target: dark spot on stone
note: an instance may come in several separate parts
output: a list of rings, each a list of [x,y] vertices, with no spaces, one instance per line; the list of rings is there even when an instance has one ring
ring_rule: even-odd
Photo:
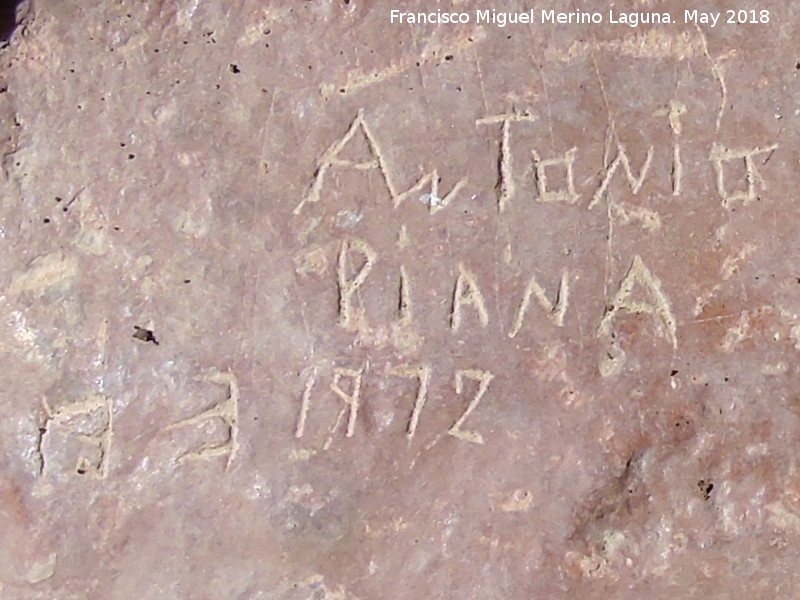
[[[0,3],[0,40],[5,42],[11,37],[17,24],[16,15],[17,6],[21,3],[18,1],[9,1]]]
[[[135,154],[128,154],[128,159],[131,160],[135,158]]]
[[[678,374],[679,371],[673,369],[670,374],[671,377],[673,377]]]
[[[56,203],[57,202],[61,202],[62,200],[62,198],[57,196],[55,198]]]
[[[158,346],[159,344],[152,330],[141,327],[134,325],[135,332],[132,337],[138,340],[145,342],[151,342]]]
[[[241,73],[241,71],[237,64],[230,64],[229,67],[229,71],[232,73],[237,74]]]
[[[445,61],[452,61],[453,59],[453,55],[446,55],[444,58]]]
[[[704,500],[708,500],[710,498],[710,494],[714,487],[714,484],[703,479],[702,479],[697,482],[697,485],[703,496]]]
[[[52,221],[48,218],[44,218],[43,221],[46,224],[48,224]]]
[[[188,284],[192,282],[191,281],[190,279],[184,279],[183,282],[184,284]]]

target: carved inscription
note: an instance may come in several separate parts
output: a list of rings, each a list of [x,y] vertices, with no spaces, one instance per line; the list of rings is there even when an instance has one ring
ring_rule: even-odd
[[[305,431],[305,427],[310,406],[311,392],[316,381],[317,370],[315,368],[307,379],[303,391],[300,411],[296,426],[295,435],[296,438],[302,438]]]
[[[372,269],[377,257],[376,253],[364,240],[352,239],[343,241],[339,255],[337,272],[339,295],[339,324],[346,329],[355,329],[358,319],[353,309],[352,300],[354,295],[363,284]],[[350,256],[352,251],[356,251],[362,255],[364,262],[362,266],[356,270],[355,274],[351,276],[351,261]]]
[[[488,324],[489,318],[484,297],[479,287],[474,274],[467,270],[462,263],[459,266],[459,273],[456,281],[452,306],[451,329],[454,333],[459,330],[463,321],[462,311],[464,307],[472,307],[477,313],[478,319],[481,326],[485,328]]]
[[[765,187],[765,184],[758,171],[755,159],[757,155],[768,154],[779,148],[777,143],[764,147],[730,149],[722,145],[714,143],[709,157],[713,165],[716,176],[717,189],[722,201],[723,206],[728,207],[733,203],[739,201],[746,205],[758,199],[757,186]],[[745,189],[731,192],[726,186],[724,164],[736,160],[743,160],[746,168],[745,181],[746,185]]]
[[[334,367],[329,389],[344,405],[337,415],[322,446],[323,451],[329,449],[346,416],[347,420],[345,427],[344,438],[355,438],[359,412],[364,402],[362,391],[365,368],[355,369],[344,367]],[[483,436],[478,432],[463,429],[464,422],[475,412],[495,375],[487,370],[473,369],[456,370],[454,382],[456,394],[460,396],[466,393],[466,381],[477,382],[475,393],[467,404],[463,412],[446,433],[462,440],[478,444],[484,444]],[[405,435],[409,441],[413,440],[419,429],[423,412],[427,405],[433,370],[429,365],[413,365],[403,364],[388,367],[386,371],[389,377],[396,377],[415,380],[417,384],[412,406],[405,429]],[[316,369],[306,380],[301,397],[301,404],[295,430],[295,438],[300,439],[306,435],[306,426],[312,406],[311,396],[317,379]],[[426,447],[431,447],[441,436]]]
[[[364,110],[360,109],[344,135],[329,146],[318,159],[312,180],[294,213],[298,215],[305,205],[320,201],[328,172],[335,168],[366,172],[376,170],[380,173],[393,207],[397,208],[409,198],[417,198],[425,203],[432,215],[449,206],[467,183],[467,178],[462,178],[445,194],[440,193],[438,169],[430,169],[404,191],[400,191],[393,179],[389,162],[366,119]],[[714,141],[708,157],[716,175],[717,189],[726,207],[736,201],[750,202],[757,198],[758,188],[766,186],[756,166],[755,157],[776,150],[779,144],[747,148],[730,149]],[[574,181],[574,167],[578,148],[571,148],[560,157],[542,158],[535,149],[531,150],[534,166],[534,179],[538,201],[577,204],[582,196]],[[528,111],[513,111],[486,116],[475,121],[476,126],[500,124],[499,154],[497,161],[497,205],[500,212],[505,211],[516,194],[517,188],[511,144],[511,128],[513,123],[537,121],[537,117]],[[651,145],[635,167],[626,147],[615,135],[616,156],[605,168],[599,185],[593,194],[587,208],[592,209],[605,198],[615,176],[620,173],[634,196],[639,194],[654,165],[655,148]],[[682,128],[681,118],[689,109],[680,99],[671,99],[667,108],[656,111],[653,116],[666,117],[673,135],[670,160],[672,196],[680,196],[683,192],[684,167],[680,139]],[[611,212],[625,223],[640,222],[644,228],[651,231],[660,227],[660,217],[653,211],[640,206],[633,207],[615,200],[608,203]],[[742,159],[746,168],[745,190],[730,191],[725,180],[724,163]],[[360,161],[342,158],[344,151],[358,135],[365,140],[369,155]],[[548,169],[563,168],[566,181],[562,189],[551,189],[548,183]],[[724,80],[719,80],[725,94]]]
[[[458,370],[455,375],[455,389],[457,394],[461,395],[464,390],[464,380],[469,379],[478,382],[478,388],[476,394],[469,403],[465,411],[457,420],[448,431],[448,434],[458,438],[462,440],[478,444],[483,444],[484,440],[481,434],[476,431],[463,430],[462,427],[467,419],[475,410],[486,392],[490,383],[494,377],[492,372],[474,369]]]
[[[460,192],[467,182],[466,178],[460,179],[444,197],[440,196],[439,189],[439,177],[438,172],[435,168],[433,171],[421,177],[413,186],[403,193],[394,196],[393,201],[394,208],[398,208],[406,199],[415,197],[421,200],[429,206],[429,213],[432,215],[449,206],[454,197]],[[428,185],[428,192],[420,194],[424,189]]]
[[[81,449],[79,449],[74,469],[74,473],[104,480],[109,474],[109,457],[113,435],[113,413],[111,400],[103,397],[91,397],[83,401],[63,406],[53,411],[45,399],[43,402],[46,415],[46,421],[40,432],[39,448],[40,460],[40,475],[46,475],[48,463],[47,452],[47,437],[57,435],[66,440],[74,438],[80,441]]]
[[[425,201],[432,215],[447,207],[468,182],[466,178],[460,179],[446,195],[441,195],[439,189],[440,178],[436,167],[421,177],[406,190],[401,192],[392,177],[386,158],[364,116],[363,109],[358,111],[357,115],[344,135],[329,146],[318,159],[313,179],[301,201],[294,210],[294,214],[299,214],[306,204],[319,202],[322,197],[322,192],[328,172],[333,168],[350,169],[363,172],[375,170],[379,172],[388,192],[393,207],[397,208],[408,198],[417,197]],[[353,141],[359,133],[363,137],[370,155],[366,160],[359,162],[340,157]],[[427,185],[428,191],[420,196]]]
[[[227,438],[224,442],[217,444],[208,444],[195,451],[189,451],[178,458],[179,463],[191,460],[207,460],[222,456],[227,456],[226,469],[229,469],[235,457],[239,447],[238,439],[239,427],[239,389],[237,380],[232,372],[216,372],[201,379],[227,388],[228,395],[227,399],[198,414],[169,425],[165,430],[170,431],[185,427],[200,425],[212,419],[220,419],[227,429]]]
[[[421,414],[427,400],[428,387],[430,382],[431,370],[429,366],[416,367],[402,366],[391,369],[391,374],[401,377],[417,379],[418,383],[417,392],[413,407],[406,430],[409,439],[413,439],[415,433],[420,419]]]
[[[295,209],[293,213],[298,214],[307,203],[315,203],[320,200],[324,182],[329,170],[334,167],[352,169],[363,171],[378,169],[388,189],[393,191],[389,180],[382,155],[377,142],[365,120],[363,110],[360,110],[344,135],[329,146],[319,159],[317,165],[313,180],[302,200]],[[356,162],[339,157],[360,131],[366,141],[370,154],[370,158],[362,162]]]
[[[606,336],[611,334],[614,320],[621,311],[636,314],[651,314],[653,318],[657,334],[667,339],[673,347],[677,347],[676,326],[676,321],[670,307],[669,301],[662,290],[661,283],[644,264],[640,256],[636,255],[633,260],[631,266],[616,292],[611,298],[598,328],[598,335]],[[633,295],[637,283],[646,293],[650,301],[642,301],[634,300]]]
[[[413,317],[412,312],[412,307],[410,281],[406,272],[405,266],[401,264],[400,271],[399,291],[398,312],[398,324],[402,326],[409,325],[412,321]]]

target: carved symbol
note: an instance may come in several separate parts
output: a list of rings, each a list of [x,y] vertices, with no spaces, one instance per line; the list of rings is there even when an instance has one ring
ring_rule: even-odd
[[[423,176],[405,192],[399,192],[390,175],[386,159],[366,121],[363,110],[359,110],[357,115],[344,135],[325,150],[318,160],[313,180],[301,201],[293,212],[298,215],[306,203],[315,203],[320,200],[325,179],[329,170],[334,167],[349,169],[360,171],[379,170],[393,203],[393,207],[397,208],[406,199],[422,191],[425,186],[429,186],[429,192],[425,194],[430,214],[434,214],[446,207],[465,185],[467,180],[464,178],[457,182],[446,196],[439,197],[439,179],[438,172],[435,168]],[[354,139],[359,131],[362,134],[369,152],[369,158],[362,162],[339,158],[343,151]]]
[[[346,329],[355,329],[357,322],[352,306],[352,297],[363,284],[370,272],[377,258],[376,252],[362,239],[343,240],[339,255],[337,272],[339,295],[339,324]],[[349,263],[349,254],[352,248],[364,256],[365,262],[352,279],[348,279]]]
[[[484,443],[482,435],[476,431],[470,431],[462,430],[461,427],[469,416],[474,412],[481,400],[494,376],[490,371],[473,370],[462,370],[456,371],[455,378],[455,390],[458,395],[463,394],[464,380],[466,378],[479,382],[478,389],[475,396],[470,402],[464,412],[448,431],[448,434],[469,442],[480,444]]]
[[[526,112],[515,112],[489,116],[476,120],[476,125],[503,123],[500,144],[500,153],[498,163],[498,179],[497,183],[498,197],[498,208],[501,213],[508,203],[514,196],[516,190],[513,175],[513,163],[510,136],[510,127],[512,122],[526,121],[531,122],[535,121],[536,117]]]
[[[568,307],[570,289],[568,272],[564,269],[554,303],[548,299],[543,288],[538,283],[534,277],[531,278],[525,290],[517,315],[513,328],[509,333],[509,338],[514,338],[520,330],[530,304],[531,297],[535,296],[541,306],[556,326],[563,326],[564,316]]]
[[[238,440],[239,389],[237,380],[233,373],[229,372],[217,372],[199,379],[228,387],[228,397],[225,401],[219,402],[210,408],[196,415],[170,425],[164,430],[169,431],[184,427],[201,424],[211,419],[220,419],[228,429],[228,438],[225,442],[215,445],[206,445],[195,451],[187,452],[178,458],[178,462],[182,463],[189,460],[205,460],[221,456],[227,455],[226,470],[229,469],[239,447]]]
[[[671,310],[669,300],[662,290],[660,280],[654,276],[644,264],[640,256],[636,255],[633,259],[630,269],[621,283],[619,288],[612,298],[598,327],[598,335],[607,335],[611,333],[612,322],[619,311],[624,311],[636,314],[644,313],[653,315],[657,333],[668,340],[673,346],[677,348],[676,329],[676,322]],[[650,297],[650,302],[642,302],[633,300],[632,295],[634,288],[637,283],[643,287]]]
[[[375,169],[379,170],[390,193],[394,197],[393,189],[389,179],[383,155],[364,118],[363,110],[359,110],[356,117],[344,135],[330,146],[318,160],[314,178],[304,197],[294,210],[294,214],[299,214],[306,203],[315,203],[320,200],[322,188],[328,171],[333,167],[348,168],[363,171]],[[361,131],[366,141],[370,154],[370,159],[363,162],[357,162],[340,158],[339,156],[345,148],[354,138],[358,131]]]
[[[722,200],[722,205],[727,208],[733,202],[741,200],[745,206],[758,198],[756,185],[760,184],[764,189],[766,186],[757,169],[754,157],[760,154],[770,153],[779,147],[777,143],[763,148],[758,147],[749,149],[742,148],[733,150],[714,142],[709,158],[712,162],[717,178],[717,188]],[[724,179],[724,163],[743,158],[746,170],[746,189],[728,193]]]
[[[659,229],[662,224],[660,215],[656,212],[641,206],[635,206],[609,199],[609,213],[618,218],[620,223],[628,224],[634,221],[640,222],[643,228],[647,230],[652,231]]]
[[[46,437],[53,431],[61,430],[66,434],[76,437],[83,442],[85,449],[91,456],[81,453],[76,461],[75,470],[77,474],[88,474],[97,479],[106,479],[109,471],[109,456],[113,434],[113,414],[111,400],[103,397],[91,397],[81,402],[63,406],[53,411],[44,398],[43,403],[47,418],[45,425],[40,431],[39,447],[40,461],[40,476],[45,474],[46,461],[45,456]],[[99,414],[99,424],[92,433],[84,433],[92,417]]]
[[[413,319],[411,298],[410,281],[406,272],[404,264],[400,266],[400,272],[398,314],[398,321],[400,326],[406,326],[410,324]]]
[[[673,144],[671,177],[672,181],[672,195],[676,196],[680,195],[682,187],[683,167],[681,157],[681,147],[677,140],[682,131],[681,116],[687,112],[687,107],[683,102],[674,99],[670,100],[669,109],[656,111],[655,116],[667,116],[670,127],[672,130],[675,140]]]
[[[602,182],[588,207],[590,209],[600,202],[607,191],[613,177],[621,164],[625,178],[631,189],[633,194],[637,194],[640,190],[643,184],[651,165],[653,154],[653,146],[648,147],[647,155],[641,169],[638,177],[634,176],[631,167],[629,158],[623,145],[618,140],[617,145],[617,156],[608,167]]]
[[[421,413],[425,405],[427,398],[427,393],[430,379],[431,371],[430,367],[426,366],[420,367],[401,366],[391,369],[391,374],[402,377],[411,378],[416,378],[418,381],[418,387],[413,409],[407,427],[407,436],[409,440],[413,438],[418,425]]]
[[[326,450],[330,447],[336,430],[338,427],[344,414],[349,410],[349,415],[346,427],[345,437],[350,438],[354,435],[357,418],[360,405],[360,392],[362,377],[362,369],[357,370],[336,367],[333,372],[333,379],[329,389],[345,403],[345,406],[339,414],[330,432],[330,435],[323,447]],[[349,377],[352,381],[351,393],[348,393],[341,388],[339,384],[342,377]]]
[[[462,320],[462,306],[471,306],[477,311],[480,325],[485,328],[488,324],[488,311],[487,311],[484,298],[478,286],[475,276],[464,267],[463,262],[459,266],[459,274],[456,282],[453,299],[451,322],[451,330],[454,332],[459,330]]]
[[[316,381],[317,372],[315,368],[307,378],[302,397],[301,406],[295,432],[295,437],[299,439],[303,437],[308,413],[310,406],[311,392]]]
[[[541,202],[564,202],[572,204],[578,201],[579,195],[576,193],[573,174],[573,165],[577,150],[575,147],[568,151],[560,158],[542,159],[536,151],[532,150],[533,161],[535,168],[535,178],[538,194],[538,200]],[[566,189],[556,190],[547,190],[547,167],[563,166],[566,170]]]
[[[442,198],[439,194],[439,177],[438,172],[436,169],[423,176],[410,188],[404,192],[393,196],[393,205],[395,209],[400,206],[404,200],[417,194],[422,191],[425,186],[429,185],[429,191],[420,197],[429,207],[429,214],[433,215],[448,206],[452,200],[461,190],[467,184],[467,179],[463,178],[456,183],[447,195]]]

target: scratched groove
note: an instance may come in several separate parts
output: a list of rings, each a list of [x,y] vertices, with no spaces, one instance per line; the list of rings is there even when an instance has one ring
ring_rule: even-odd
[[[373,599],[388,598],[790,598],[800,584],[799,402],[800,298],[798,58],[790,41],[800,38],[800,11],[788,2],[714,8],[637,0],[573,7],[404,2],[404,12],[468,12],[469,23],[438,25],[389,23],[394,6],[384,1],[283,2],[41,0],[20,5],[22,24],[1,52],[0,303],[4,469],[0,478],[0,599],[100,598]],[[501,12],[520,10],[538,22],[500,24]],[[728,10],[755,23],[728,24]],[[667,12],[676,22],[648,23]]]

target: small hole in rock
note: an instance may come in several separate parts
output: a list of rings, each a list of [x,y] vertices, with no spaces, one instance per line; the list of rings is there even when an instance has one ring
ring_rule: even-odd
[[[135,332],[132,337],[138,340],[145,342],[151,342],[156,345],[160,345],[156,338],[153,331],[139,326],[134,325]]]

